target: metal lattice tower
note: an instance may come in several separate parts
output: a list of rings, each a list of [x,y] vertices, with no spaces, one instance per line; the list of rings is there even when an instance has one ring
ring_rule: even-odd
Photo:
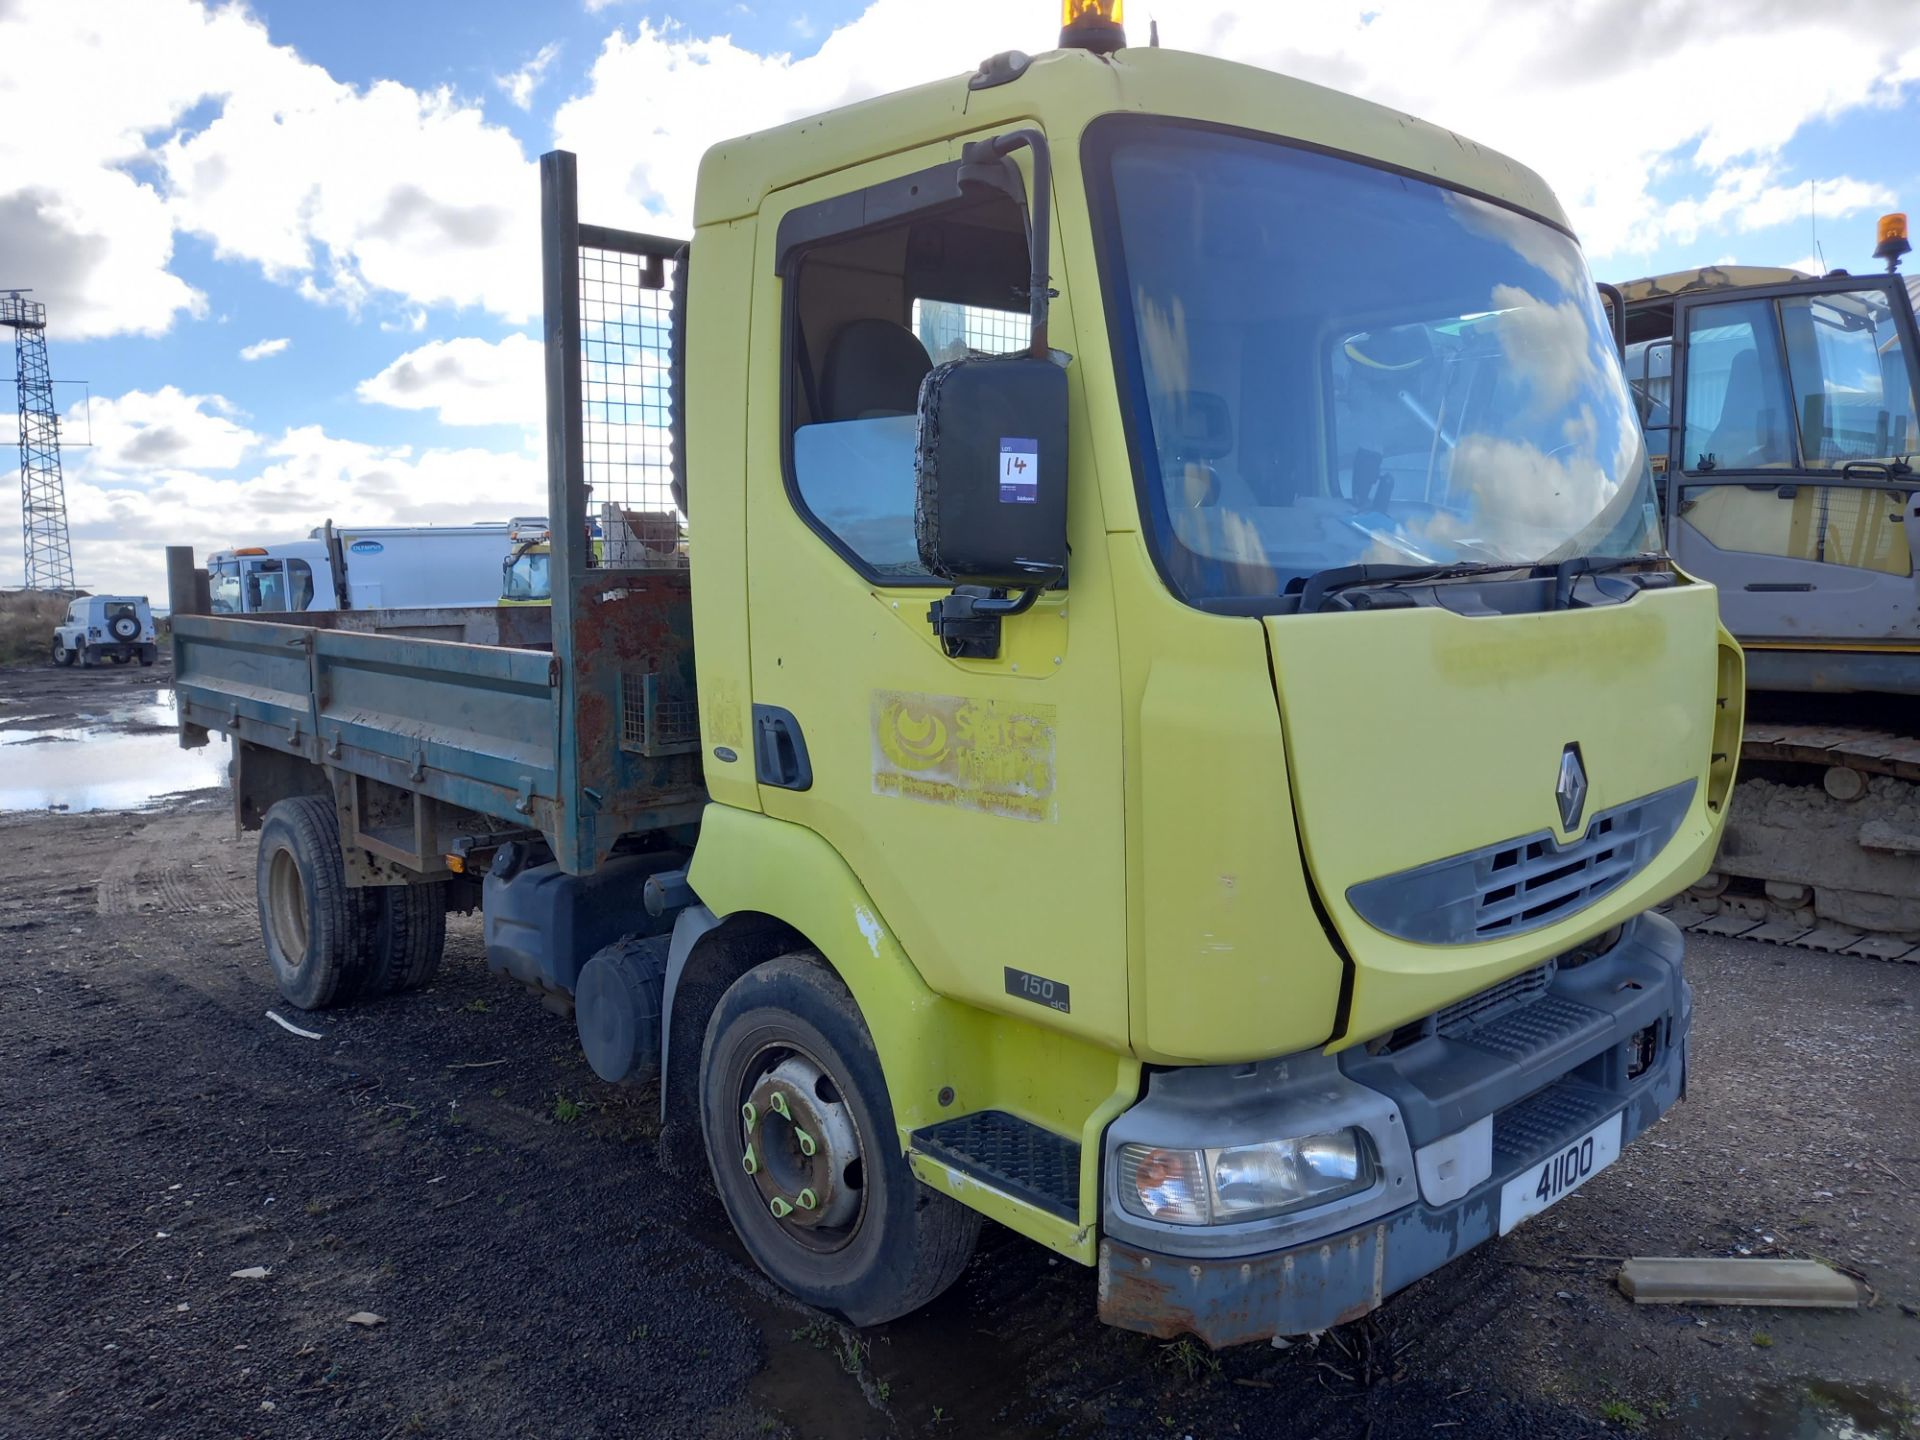
[[[75,588],[61,465],[58,416],[54,405],[45,332],[45,305],[25,299],[23,290],[0,293],[0,324],[15,330],[18,421],[26,588],[34,590],[71,591]]]

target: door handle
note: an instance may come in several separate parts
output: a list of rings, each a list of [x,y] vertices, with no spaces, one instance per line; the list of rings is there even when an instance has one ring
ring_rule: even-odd
[[[811,787],[813,777],[805,740],[798,720],[787,709],[755,703],[753,707],[756,777],[760,784],[804,792]]]

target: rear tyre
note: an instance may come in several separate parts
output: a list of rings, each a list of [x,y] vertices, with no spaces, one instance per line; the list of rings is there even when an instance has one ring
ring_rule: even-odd
[[[446,931],[446,882],[437,881],[366,889],[360,893],[370,896],[373,925],[372,958],[364,993],[370,996],[402,993],[423,987],[438,969],[444,950]]]
[[[701,1063],[701,1119],[708,1156],[723,1204],[745,1247],[763,1271],[798,1298],[861,1326],[879,1323],[916,1310],[949,1287],[964,1269],[976,1242],[980,1216],[915,1180],[899,1147],[893,1113],[872,1039],[848,990],[815,956],[802,953],[775,958],[746,973],[727,990],[709,1020]]]
[[[325,797],[303,796],[280,800],[270,808],[262,826],[256,881],[258,908],[268,958],[283,998],[302,1010],[319,1010],[349,1001],[360,992],[372,968],[376,896],[346,886],[334,805]]]
[[[57,636],[51,645],[50,658],[54,664],[64,667],[70,667],[75,663],[76,655],[74,651],[64,646]]]
[[[157,647],[153,645],[146,645],[141,648],[139,658],[140,664],[144,667],[152,667],[157,661]]]

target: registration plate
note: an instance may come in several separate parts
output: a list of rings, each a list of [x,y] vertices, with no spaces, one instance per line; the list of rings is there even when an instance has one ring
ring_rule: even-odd
[[[1506,1183],[1501,1192],[1499,1234],[1505,1236],[1519,1224],[1551,1206],[1617,1159],[1622,1145],[1623,1117],[1617,1114],[1586,1134],[1578,1137]]]

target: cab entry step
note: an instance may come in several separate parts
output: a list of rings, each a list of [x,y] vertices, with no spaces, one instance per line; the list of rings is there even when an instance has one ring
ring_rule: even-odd
[[[1002,1111],[990,1110],[962,1116],[912,1132],[913,1148],[934,1160],[1067,1220],[1078,1217],[1081,1144]]]

